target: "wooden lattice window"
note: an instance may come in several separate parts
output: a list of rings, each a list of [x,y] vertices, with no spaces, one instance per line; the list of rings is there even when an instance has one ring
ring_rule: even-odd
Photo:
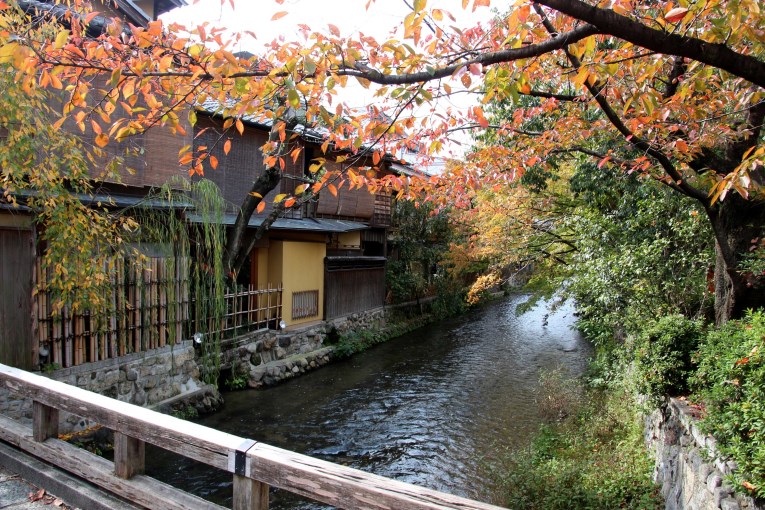
[[[319,308],[318,304],[319,298],[319,290],[311,290],[307,291],[294,292],[292,296],[292,320],[318,316],[319,312]]]

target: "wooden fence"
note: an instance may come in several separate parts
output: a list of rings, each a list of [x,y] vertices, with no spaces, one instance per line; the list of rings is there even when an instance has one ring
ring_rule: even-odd
[[[282,317],[282,286],[273,287],[269,283],[266,289],[259,289],[255,285],[239,286],[224,295],[227,313],[223,318],[220,329],[224,334],[231,332],[235,335],[242,331],[267,328],[272,329],[278,329],[278,325]]]
[[[87,480],[138,505],[157,510],[172,509],[218,509],[222,508],[144,475],[146,442],[208,465],[230,472],[233,477],[233,509],[238,510],[267,510],[270,486],[286,490],[339,508],[356,509],[383,509],[432,510],[437,509],[500,510],[494,506],[374,475],[236,436],[162,414],[0,364],[0,385],[16,394],[33,400],[33,423],[31,429],[4,416],[0,416],[0,439]],[[110,461],[58,439],[59,409],[96,422],[114,431],[114,462]]]
[[[64,368],[158,348],[189,338],[196,331],[207,333],[221,332],[226,333],[268,326],[275,328],[281,318],[281,287],[262,289],[239,287],[224,294],[226,312],[220,320],[215,320],[200,310],[210,310],[211,306],[199,306],[191,294],[190,257],[152,258],[139,262],[130,259],[116,258],[110,280],[103,288],[103,307],[74,312],[68,305],[53,313],[53,295],[44,291],[36,292],[33,303],[33,330],[41,355],[47,354],[47,362]],[[46,281],[47,274],[38,259],[35,270],[37,283]]]
[[[326,319],[330,319],[383,306],[385,302],[385,259],[381,257],[367,257],[361,258],[347,257],[328,257],[325,266],[325,311]]]

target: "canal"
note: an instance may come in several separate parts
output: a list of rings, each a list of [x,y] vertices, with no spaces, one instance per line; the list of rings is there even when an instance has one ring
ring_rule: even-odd
[[[491,500],[491,483],[486,471],[496,453],[524,445],[541,421],[535,399],[541,371],[561,368],[572,377],[584,372],[591,349],[572,327],[575,320],[572,307],[566,304],[553,312],[543,303],[521,316],[514,309],[527,298],[517,294],[459,317],[426,327],[271,389],[226,393],[224,410],[196,421],[203,425],[388,477],[484,501]],[[147,474],[200,496],[224,504],[231,505],[231,476],[156,449],[147,452]],[[282,492],[272,493],[272,509],[325,508]]]

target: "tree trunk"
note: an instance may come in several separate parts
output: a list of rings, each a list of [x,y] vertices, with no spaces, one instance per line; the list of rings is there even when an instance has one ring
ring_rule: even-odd
[[[239,211],[235,224],[227,235],[224,270],[226,274],[234,281],[245,257],[241,256],[242,249],[248,244],[244,242],[249,221],[259,204],[269,192],[273,190],[280,182],[282,175],[281,171],[274,167],[267,167],[263,173],[254,181],[250,192],[245,199]]]
[[[719,325],[729,320],[741,318],[747,309],[765,306],[765,275],[752,273],[741,268],[740,264],[753,246],[759,246],[759,241],[765,233],[765,201],[751,199],[747,201],[737,194],[731,192],[725,199],[707,210],[716,239],[715,248],[716,257],[714,281],[715,285],[715,323]]]

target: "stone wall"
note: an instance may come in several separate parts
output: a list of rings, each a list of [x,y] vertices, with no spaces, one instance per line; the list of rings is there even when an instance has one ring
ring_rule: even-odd
[[[180,344],[145,352],[131,354],[115,359],[106,360],[53,371],[47,374],[50,378],[123,401],[142,406],[153,406],[173,397],[211,392],[210,388],[203,385],[199,378],[199,369],[195,360],[195,353],[191,341],[185,341]],[[0,394],[0,412],[13,418],[27,420],[31,418],[31,403],[27,400],[18,399],[3,390]],[[85,421],[75,416],[62,417],[61,433],[68,432],[89,426]],[[209,397],[200,399],[199,406],[204,410],[212,410],[218,403],[213,391]]]
[[[667,510],[763,510],[762,506],[757,506],[751,498],[734,493],[726,478],[736,466],[733,462],[720,459],[715,449],[714,439],[701,433],[694,415],[694,409],[681,400],[671,399],[665,414],[656,411],[646,418],[646,441],[656,460],[654,480],[661,488],[661,492],[665,499]]]
[[[235,376],[242,375],[247,377],[249,387],[256,388],[273,385],[323,366],[331,360],[333,348],[326,345],[328,335],[335,334],[340,335],[351,330],[380,329],[385,326],[387,313],[384,307],[317,323],[293,330],[283,332],[267,331],[255,332],[224,344],[222,348],[224,361],[221,368],[230,369]]]

